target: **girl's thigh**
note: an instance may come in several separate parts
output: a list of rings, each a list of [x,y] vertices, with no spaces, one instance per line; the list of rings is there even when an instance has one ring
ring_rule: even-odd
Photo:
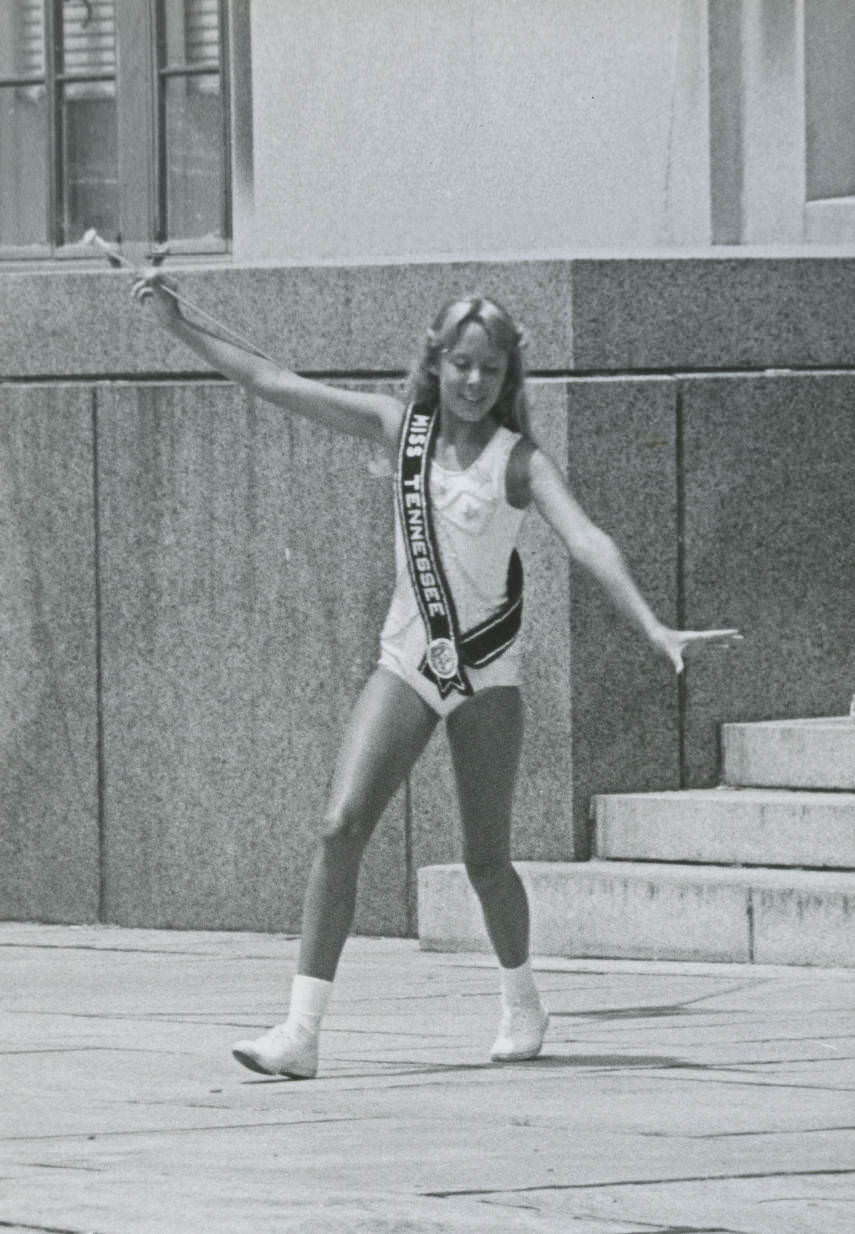
[[[424,749],[437,723],[437,717],[411,687],[381,666],[368,679],[351,712],[343,734],[329,789],[326,820],[326,831],[357,827],[368,836],[391,798]]]
[[[523,704],[517,687],[494,687],[477,694],[451,714],[447,721],[447,731],[457,786],[467,857],[475,860],[509,856],[510,830],[512,808],[523,738]]]

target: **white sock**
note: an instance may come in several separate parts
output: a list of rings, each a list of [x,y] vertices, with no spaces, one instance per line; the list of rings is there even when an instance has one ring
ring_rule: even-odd
[[[291,992],[291,997],[287,1022],[291,1026],[315,1035],[319,1034],[322,1018],[326,1010],[333,987],[333,982],[300,974],[293,977]]]
[[[507,1006],[513,1006],[536,1007],[541,1005],[540,997],[534,980],[530,958],[520,966],[513,968],[499,967],[501,991],[503,1004]]]

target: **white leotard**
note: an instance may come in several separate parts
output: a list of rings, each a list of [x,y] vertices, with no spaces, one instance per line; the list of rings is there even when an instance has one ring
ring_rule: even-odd
[[[505,494],[507,463],[520,435],[500,426],[477,459],[464,471],[449,471],[434,461],[430,464],[429,491],[435,536],[447,583],[455,604],[459,630],[464,633],[494,613],[506,602],[508,562],[526,512],[510,505]],[[410,579],[402,531],[396,503],[395,522],[396,585],[381,636],[381,653],[379,663],[406,680],[439,715],[447,715],[466,698],[454,690],[443,700],[435,686],[418,669],[426,649],[427,636]],[[520,652],[518,639],[500,657],[482,668],[465,670],[475,692],[494,685],[518,685]]]

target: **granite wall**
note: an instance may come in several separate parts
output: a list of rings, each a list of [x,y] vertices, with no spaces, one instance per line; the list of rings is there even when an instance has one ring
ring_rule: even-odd
[[[117,385],[100,390],[98,408],[106,843],[104,853],[106,919],[127,925],[294,930],[340,719],[367,672],[391,561],[387,504],[356,450],[222,384]],[[379,861],[391,875],[372,900],[375,929],[394,932],[401,919],[403,804],[397,801],[365,872],[370,887]]]
[[[93,921],[99,912],[100,864],[98,625],[94,475],[94,396],[88,387],[58,385],[0,388],[0,750],[0,917],[63,922]]]
[[[306,870],[343,713],[371,667],[391,579],[391,489],[361,445],[328,437],[206,375],[131,308],[119,275],[94,270],[0,276],[0,363],[1,679],[5,705],[0,723],[0,917],[156,926],[296,930]],[[612,614],[594,586],[568,566],[556,539],[533,516],[523,530],[528,589],[524,635],[527,738],[518,795],[516,855],[529,861],[585,858],[590,794],[715,783],[721,721],[843,712],[855,687],[851,606],[855,577],[850,511],[855,345],[842,327],[850,259],[727,258],[194,271],[192,292],[304,370],[353,382],[386,384],[406,368],[418,332],[417,306],[472,286],[499,291],[531,330],[532,404],[537,435],[564,467],[583,506],[617,538],[642,588],[665,619],[691,625],[738,624],[748,637],[738,653],[711,653],[691,664],[681,685]],[[365,933],[414,933],[416,868],[460,858],[456,811],[442,732],[382,822],[366,859],[356,928]]]

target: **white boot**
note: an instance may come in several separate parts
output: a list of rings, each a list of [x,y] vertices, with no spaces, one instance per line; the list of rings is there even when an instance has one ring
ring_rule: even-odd
[[[523,965],[513,968],[500,967],[500,976],[502,996],[502,1014],[498,1034],[490,1053],[491,1060],[499,1062],[528,1060],[536,1057],[540,1052],[549,1019],[548,1013],[541,1000],[533,978],[530,960],[526,960]]]
[[[312,1078],[317,1074],[320,1026],[332,989],[332,982],[298,974],[293,981],[289,1013],[285,1022],[274,1027],[257,1039],[236,1042],[232,1048],[233,1055],[237,1061],[251,1070],[264,1074],[283,1075],[298,1079]]]
[[[249,1069],[263,1074],[288,1076],[297,1079],[313,1078],[316,1074],[318,1063],[318,1034],[297,1026],[293,1026],[287,1021],[274,1027],[257,1039],[236,1042],[231,1049],[236,1060]]]

